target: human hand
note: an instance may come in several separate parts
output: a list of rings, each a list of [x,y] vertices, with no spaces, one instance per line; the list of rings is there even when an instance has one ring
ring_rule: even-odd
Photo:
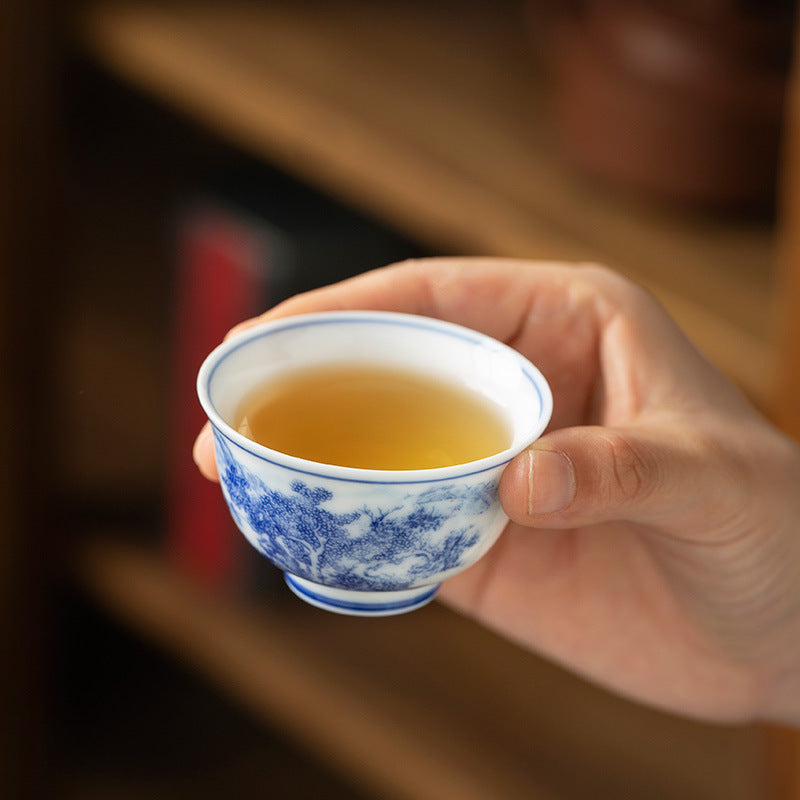
[[[438,597],[512,639],[622,694],[676,712],[718,721],[767,720],[800,723],[800,448],[762,419],[732,385],[703,360],[653,298],[607,269],[520,261],[457,258],[423,260],[396,265],[293,298],[236,330],[263,320],[314,311],[338,309],[393,310],[438,317],[482,331],[517,348],[541,369],[554,391],[554,413],[549,432],[508,466],[501,481],[500,498],[511,522],[493,549],[472,568],[444,583]],[[195,459],[206,476],[216,477],[211,439],[206,428],[195,445]]]

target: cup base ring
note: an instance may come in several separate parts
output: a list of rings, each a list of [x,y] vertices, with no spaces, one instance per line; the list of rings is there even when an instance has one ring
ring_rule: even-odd
[[[359,591],[323,586],[285,571],[284,576],[288,586],[296,595],[309,604],[334,613],[357,616],[390,616],[409,612],[422,607],[431,601],[435,595],[440,584],[430,585],[403,590],[385,591]]]

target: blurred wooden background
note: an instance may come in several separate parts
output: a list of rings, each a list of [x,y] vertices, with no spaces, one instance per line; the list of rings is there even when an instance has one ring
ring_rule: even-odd
[[[550,121],[547,77],[536,60],[527,7],[511,2],[426,3],[54,3],[9,0],[0,11],[0,182],[1,449],[6,479],[0,482],[0,635],[4,644],[0,685],[0,777],[7,797],[226,796],[232,786],[313,797],[480,798],[800,798],[800,748],[795,734],[752,726],[724,728],[673,718],[615,699],[436,606],[377,627],[300,608],[268,575],[259,596],[212,595],[185,578],[165,554],[161,538],[172,271],[168,221],[175,198],[232,150],[277,167],[336,201],[364,212],[432,252],[603,260],[651,288],[703,350],[787,430],[800,437],[800,246],[795,221],[800,213],[798,78],[792,78],[777,213],[721,214],[663,206],[586,179],[564,158]],[[215,748],[215,732],[242,748]]]

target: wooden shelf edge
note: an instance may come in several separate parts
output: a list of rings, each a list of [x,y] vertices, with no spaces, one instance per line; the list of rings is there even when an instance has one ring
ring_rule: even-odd
[[[292,635],[291,615],[254,609],[244,603],[209,595],[189,583],[160,556],[141,548],[103,538],[91,541],[81,550],[75,563],[80,583],[107,609],[135,631],[194,666],[252,711],[281,728],[320,758],[383,796],[402,800],[457,797],[463,800],[482,800],[492,797],[550,800],[552,795],[531,785],[530,777],[499,753],[473,752],[474,741],[468,732],[461,743],[459,728],[431,715],[420,719],[421,725],[405,726],[407,700],[388,691],[378,695],[364,688],[379,676],[359,674],[356,659],[350,675],[343,674],[340,665],[302,644],[302,634]]]

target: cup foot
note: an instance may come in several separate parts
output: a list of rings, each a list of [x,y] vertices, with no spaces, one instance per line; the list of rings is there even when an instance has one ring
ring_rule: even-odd
[[[309,604],[335,613],[358,616],[388,616],[409,612],[422,607],[432,600],[439,588],[439,584],[420,587],[404,590],[368,592],[327,587],[286,572],[284,576],[288,586],[295,594]]]

